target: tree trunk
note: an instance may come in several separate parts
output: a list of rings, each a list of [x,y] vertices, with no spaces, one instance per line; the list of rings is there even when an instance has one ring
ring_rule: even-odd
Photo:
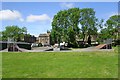
[[[91,45],[91,36],[89,34],[88,39],[88,44]]]
[[[83,44],[85,44],[84,39],[85,41],[85,35],[83,31]]]

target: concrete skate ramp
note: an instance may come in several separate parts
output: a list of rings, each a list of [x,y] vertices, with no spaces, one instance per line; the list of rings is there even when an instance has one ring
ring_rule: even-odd
[[[17,48],[19,52],[29,52],[29,50],[22,48],[18,48],[20,47],[16,45],[16,49]]]
[[[14,52],[42,52],[47,51],[51,49],[53,48],[51,47],[45,47],[33,48],[32,50],[28,50],[23,48],[18,47],[20,46],[15,46],[17,50],[17,51]],[[1,52],[8,52],[8,48],[6,49],[0,51]],[[12,52],[14,51],[9,51]]]
[[[9,50],[8,48],[5,49],[0,51],[0,52],[27,52],[31,51],[23,48],[18,48],[20,47],[16,45],[14,49],[14,51],[13,50]]]
[[[97,46],[94,48],[102,49],[106,49],[107,44],[101,44]]]

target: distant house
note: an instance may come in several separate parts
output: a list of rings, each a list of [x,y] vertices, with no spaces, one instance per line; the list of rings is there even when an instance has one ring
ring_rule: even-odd
[[[44,46],[50,45],[50,33],[43,33],[45,34],[40,34],[37,39],[37,42],[42,44]]]

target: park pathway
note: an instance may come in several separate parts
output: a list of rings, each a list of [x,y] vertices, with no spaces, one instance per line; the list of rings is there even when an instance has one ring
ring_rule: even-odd
[[[88,48],[77,48],[77,49],[74,49],[74,48],[70,50],[62,50],[58,52],[93,52],[93,51],[114,51],[114,49],[99,49],[95,47],[88,47]],[[27,49],[19,48],[20,51],[22,52],[56,52],[56,51],[53,51],[49,49],[54,49],[52,47],[36,47],[36,48],[32,48],[32,50],[27,50]],[[8,52],[8,49],[5,49],[1,51],[0,52]],[[50,51],[49,50],[50,50]]]

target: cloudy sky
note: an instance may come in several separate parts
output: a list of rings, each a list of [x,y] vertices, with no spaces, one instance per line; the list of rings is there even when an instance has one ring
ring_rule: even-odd
[[[20,27],[27,27],[28,33],[32,34],[33,35],[37,36],[41,33],[46,33],[46,31],[51,29],[52,28],[51,25],[52,19],[57,12],[61,10],[67,9],[75,7],[82,8],[93,8],[96,12],[96,17],[100,19],[104,19],[106,20],[112,15],[117,14],[118,10],[118,3],[116,2],[76,2],[78,3],[72,2],[67,3],[65,2],[3,2],[2,5],[2,9],[0,9],[0,21],[2,21],[2,23],[0,23],[1,26],[2,24],[2,29],[1,27],[0,31],[5,29],[5,26],[12,25],[18,25]]]

